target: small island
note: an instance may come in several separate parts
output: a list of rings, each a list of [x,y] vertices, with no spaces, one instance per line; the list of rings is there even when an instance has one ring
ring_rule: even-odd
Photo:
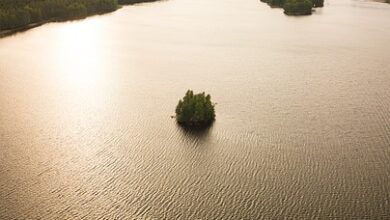
[[[211,101],[211,97],[208,93],[207,96],[203,91],[202,93],[194,94],[192,90],[188,90],[182,100],[180,100],[176,108],[176,119],[179,124],[185,127],[192,128],[203,128],[208,126],[212,124],[215,119],[215,112],[214,105]]]
[[[287,0],[283,7],[284,11],[285,14],[288,15],[296,15],[294,16],[303,15],[308,15],[312,14],[313,3],[309,0],[289,0],[288,2]]]
[[[275,8],[283,8],[286,15],[291,15],[295,16],[304,15],[311,15],[312,13],[313,8],[322,7],[324,6],[324,0],[260,0],[263,2],[267,3],[270,7]]]

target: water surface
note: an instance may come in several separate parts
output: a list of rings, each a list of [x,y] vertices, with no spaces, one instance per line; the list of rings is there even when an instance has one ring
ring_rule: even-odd
[[[390,63],[390,4],[349,0],[327,0],[324,8],[307,17],[286,17],[280,9],[271,9],[265,4],[255,0],[170,0],[155,3],[124,7],[116,12],[79,21],[49,24],[0,40],[0,219],[97,219],[243,219],[312,218],[390,218]],[[211,128],[203,132],[190,133],[183,130],[171,118],[178,100],[189,88],[210,93],[216,103],[217,120]]]

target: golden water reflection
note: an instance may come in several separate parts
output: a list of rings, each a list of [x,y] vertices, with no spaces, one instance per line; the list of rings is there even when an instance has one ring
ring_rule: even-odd
[[[56,69],[55,73],[59,80],[67,84],[76,85],[81,87],[92,86],[92,85],[96,86],[104,80],[107,73],[109,59],[106,59],[107,50],[105,52],[104,35],[103,31],[99,26],[99,22],[95,19],[89,19],[82,22],[69,22],[60,27],[53,49],[53,53],[51,57],[53,65]]]
[[[286,217],[296,219],[326,219],[345,216],[356,219],[367,218],[379,219],[389,217],[389,160],[390,84],[389,63],[385,58],[390,57],[390,5],[350,0],[327,0],[327,5],[310,16],[295,18],[284,16],[281,9],[270,9],[266,4],[252,0],[171,0],[126,7],[113,13],[65,23],[51,23],[15,36],[0,39],[0,219],[128,219],[276,219]],[[210,93],[216,103],[217,120],[210,129],[202,133],[185,132],[171,118],[178,100],[189,88]]]

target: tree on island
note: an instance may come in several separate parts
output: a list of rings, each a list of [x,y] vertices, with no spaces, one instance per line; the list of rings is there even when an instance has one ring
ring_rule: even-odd
[[[284,13],[288,15],[308,15],[312,14],[312,8],[323,7],[324,5],[324,0],[261,0],[261,1],[266,3],[272,7],[282,8],[284,9]]]
[[[179,124],[186,127],[204,127],[210,125],[215,119],[215,112],[214,105],[211,101],[211,95],[203,93],[194,94],[192,90],[188,90],[182,100],[180,100],[176,108],[176,119]]]
[[[287,0],[283,7],[284,9],[284,13],[288,15],[308,15],[312,14],[313,3],[309,0]]]

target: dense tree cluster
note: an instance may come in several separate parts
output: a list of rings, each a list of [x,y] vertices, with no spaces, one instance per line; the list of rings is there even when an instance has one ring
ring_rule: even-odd
[[[312,8],[319,7],[323,7],[324,3],[324,0],[262,0],[260,1],[268,3],[271,7],[280,7],[284,9],[284,13],[288,15],[308,15],[312,13]]]
[[[108,12],[116,10],[118,6],[117,0],[0,0],[0,30],[12,29],[28,25],[28,24],[40,22],[52,19],[64,20],[84,17],[88,15]]]
[[[192,90],[188,90],[182,100],[180,100],[176,108],[176,119],[178,123],[184,126],[189,127],[203,127],[211,124],[215,119],[215,114],[214,105],[211,101],[210,95],[205,95],[205,93],[194,94]]]
[[[284,11],[285,14],[290,15],[308,15],[312,14],[313,3],[309,0],[287,0],[283,7]]]
[[[130,4],[154,1],[156,0],[0,0],[0,30],[8,30],[23,27],[33,23],[38,23],[55,19],[56,20],[64,20],[82,18],[89,15],[98,14],[114,11],[118,8],[118,4]]]

